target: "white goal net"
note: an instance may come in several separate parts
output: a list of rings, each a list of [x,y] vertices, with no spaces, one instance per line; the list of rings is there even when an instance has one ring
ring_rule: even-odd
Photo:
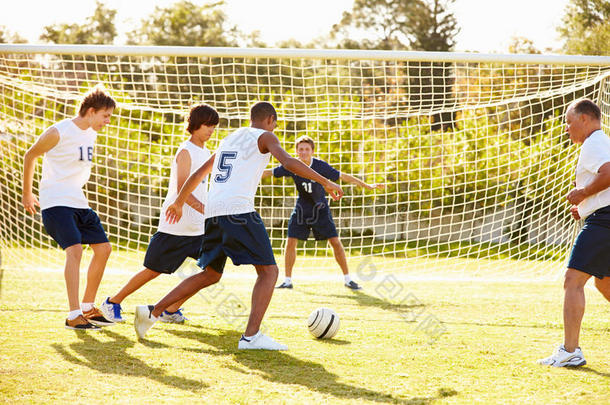
[[[373,264],[379,271],[409,276],[458,276],[494,278],[554,278],[563,268],[576,228],[564,197],[571,187],[577,151],[565,134],[563,114],[568,103],[579,97],[590,97],[602,107],[604,127],[608,124],[610,63],[608,58],[359,51],[145,47],[0,45],[0,247],[4,267],[62,268],[64,256],[44,231],[39,215],[29,216],[21,206],[23,154],[47,126],[75,114],[78,101],[91,86],[101,83],[118,102],[112,121],[98,136],[92,176],[85,190],[92,207],[100,216],[114,248],[110,266],[139,271],[149,238],[156,230],[160,208],[168,187],[170,163],[178,146],[186,137],[184,118],[191,105],[204,101],[217,109],[222,119],[209,145],[211,151],[231,130],[248,124],[249,107],[258,100],[271,101],[280,113],[276,133],[289,153],[295,153],[294,139],[307,134],[316,140],[316,155],[341,171],[372,183],[386,183],[385,190],[370,191],[344,183],[345,198],[330,205],[352,271],[367,273]],[[290,179],[265,179],[259,188],[255,204],[265,222],[281,269],[289,216],[296,200],[296,188]],[[322,269],[339,277],[332,250],[325,242],[299,243],[296,269]]]

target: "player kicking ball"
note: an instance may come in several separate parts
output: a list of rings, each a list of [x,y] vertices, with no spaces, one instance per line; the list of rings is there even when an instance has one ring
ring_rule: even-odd
[[[188,177],[203,165],[211,155],[204,143],[209,140],[219,121],[218,113],[210,106],[204,104],[193,107],[190,111],[187,129],[191,137],[180,145],[171,165],[169,188],[161,211],[158,230],[151,238],[144,260],[144,269],[134,275],[122,289],[112,297],[108,297],[100,307],[105,317],[115,322],[123,322],[121,304],[125,298],[161,274],[171,274],[177,270],[188,257],[198,259],[203,240],[204,226],[204,207],[207,191],[206,176],[200,181],[186,199],[182,218],[177,223],[169,223],[166,219],[166,209],[174,201]],[[168,307],[159,317],[159,321],[171,323],[184,323],[186,319],[182,313],[180,308],[188,296]]]
[[[285,280],[277,288],[293,289],[292,273],[296,258],[297,240],[307,241],[311,230],[316,240],[328,240],[333,249],[335,259],[339,265],[344,275],[344,285],[354,291],[362,288],[351,278],[343,246],[340,240],[328,205],[324,188],[321,184],[293,173],[281,165],[271,170],[264,170],[263,178],[272,176],[280,178],[288,176],[292,178],[298,192],[298,197],[295,208],[288,223],[288,238],[285,250]],[[315,148],[314,140],[308,136],[301,136],[296,141],[296,149],[299,160],[324,177],[333,181],[341,180],[371,190],[385,188],[384,184],[374,184],[370,185],[346,173],[341,173],[326,162],[313,157]]]
[[[97,133],[110,122],[110,118],[116,105],[115,101],[100,88],[96,88],[87,94],[81,102],[78,115],[61,121],[49,127],[27,151],[24,158],[23,193],[22,202],[26,211],[32,215],[36,214],[36,206],[40,207],[44,227],[46,231],[66,253],[64,274],[69,304],[69,311],[64,328],[78,330],[99,330],[101,326],[112,325],[112,321],[105,319],[99,309],[94,306],[95,297],[105,269],[106,264],[112,249],[98,216],[90,207],[82,189],[89,179],[91,170]],[[79,306],[79,275],[83,244],[89,244],[94,253],[88,268],[87,282],[82,302]],[[40,155],[44,155],[39,191],[40,202],[33,193],[32,188],[35,163]]]
[[[138,337],[142,338],[168,307],[191,296],[200,290],[217,282],[221,279],[227,257],[231,258],[235,265],[253,264],[258,275],[252,293],[251,310],[245,331],[238,343],[238,349],[288,350],[286,346],[261,333],[260,326],[273,294],[278,271],[268,235],[261,218],[254,208],[254,197],[263,172],[272,154],[286,169],[322,184],[335,200],[343,195],[340,187],[291,156],[282,148],[278,139],[273,133],[277,122],[277,113],[271,103],[259,102],[251,108],[251,126],[238,129],[222,140],[215,154],[201,168],[191,175],[181,190],[174,204],[167,208],[168,222],[173,223],[182,217],[182,208],[188,196],[202,180],[213,166],[206,209],[205,230],[202,249],[198,265],[205,270],[186,279],[155,305],[141,306],[136,307],[135,327]]]

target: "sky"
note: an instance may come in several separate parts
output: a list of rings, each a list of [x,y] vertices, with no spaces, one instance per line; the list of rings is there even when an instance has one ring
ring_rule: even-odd
[[[457,37],[456,51],[506,52],[512,37],[519,36],[533,40],[535,47],[548,53],[560,48],[561,44],[556,29],[560,24],[568,0],[457,0],[452,8],[461,30]],[[225,10],[230,23],[237,25],[244,32],[259,31],[262,40],[270,45],[282,40],[293,38],[303,43],[328,33],[334,23],[339,22],[344,11],[351,9],[354,0],[226,0]],[[36,44],[44,26],[59,23],[83,23],[95,8],[95,0],[0,0],[2,7],[0,14],[0,24]],[[124,33],[138,26],[140,19],[151,13],[156,6],[167,6],[177,0],[101,0],[109,7],[118,10],[115,23],[120,34],[119,42],[125,38]],[[206,0],[190,0],[195,3],[206,3]]]

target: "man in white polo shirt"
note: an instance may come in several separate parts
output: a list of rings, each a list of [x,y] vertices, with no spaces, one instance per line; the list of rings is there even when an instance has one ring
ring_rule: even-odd
[[[564,280],[564,342],[551,357],[539,360],[540,364],[558,367],[569,366],[581,366],[587,363],[579,346],[579,334],[585,307],[584,285],[594,275],[596,288],[610,301],[610,139],[601,129],[601,113],[599,108],[592,100],[582,99],[574,102],[569,106],[566,113],[567,131],[573,144],[582,144],[576,170],[576,187],[568,193],[567,198],[572,205],[570,211],[575,220],[584,219],[585,223],[574,243]]]

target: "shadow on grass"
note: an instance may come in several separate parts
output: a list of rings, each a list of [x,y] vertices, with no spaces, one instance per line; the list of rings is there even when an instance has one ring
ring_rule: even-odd
[[[143,361],[128,354],[125,350],[134,346],[135,342],[117,333],[105,329],[97,333],[102,333],[114,339],[108,342],[103,342],[94,338],[90,333],[81,331],[75,332],[82,341],[68,345],[70,348],[84,358],[84,360],[71,354],[64,345],[55,343],[51,345],[65,360],[78,365],[87,367],[105,374],[113,374],[125,376],[132,376],[145,377],[170,387],[196,392],[208,386],[202,382],[182,377],[169,375],[163,368],[149,366]],[[156,343],[150,347],[168,347],[167,345]]]
[[[576,367],[572,369],[579,372],[583,372],[597,375],[602,377],[609,378],[610,378],[610,373],[608,372],[604,372],[598,371],[588,366],[584,366],[580,367]]]
[[[456,395],[457,391],[439,389],[439,397],[416,397],[408,399],[395,398],[391,395],[343,383],[337,381],[338,376],[326,370],[321,364],[293,357],[286,352],[278,351],[252,350],[237,350],[237,344],[241,334],[232,330],[220,330],[220,335],[199,331],[176,329],[165,331],[179,337],[192,339],[198,342],[215,347],[215,350],[185,348],[184,350],[220,356],[231,356],[233,360],[250,370],[255,371],[263,378],[274,383],[300,385],[310,390],[333,396],[338,398],[353,399],[386,403],[388,402],[401,404],[422,405],[429,404],[441,397],[446,397],[448,391],[451,395]],[[243,373],[245,371],[233,366],[228,367],[233,370]]]

